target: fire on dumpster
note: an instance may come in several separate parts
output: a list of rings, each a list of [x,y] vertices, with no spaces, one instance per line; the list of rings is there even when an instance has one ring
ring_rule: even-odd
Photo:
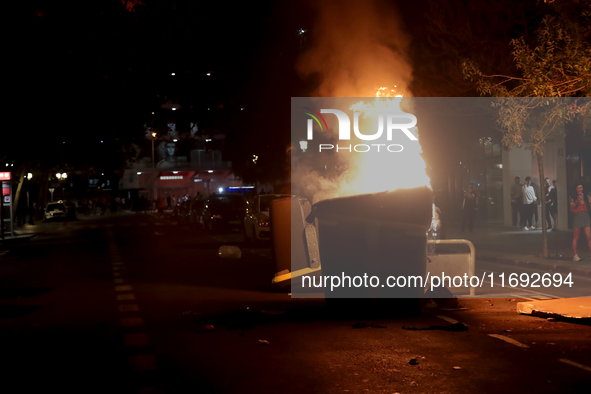
[[[282,275],[283,278],[294,278],[311,274],[312,268],[325,277],[374,277],[384,284],[388,276],[424,277],[426,269],[426,235],[433,218],[433,197],[418,137],[417,128],[398,125],[399,130],[387,125],[401,122],[392,118],[402,119],[412,111],[402,97],[388,97],[381,88],[376,98],[343,101],[354,114],[353,131],[350,142],[372,139],[371,143],[381,143],[390,140],[404,147],[400,153],[383,152],[360,152],[356,150],[341,152],[306,152],[292,162],[294,188],[314,203],[311,212],[305,215],[302,209],[292,209],[291,275]],[[325,298],[419,298],[424,290],[420,287],[394,288],[381,285],[324,289]],[[325,113],[326,129],[334,139],[346,123],[337,123],[339,98],[324,104],[321,98],[317,100],[318,113]],[[317,243],[319,250],[318,264],[313,268],[308,253]],[[292,295],[300,296],[310,289],[292,287]],[[329,166],[339,170],[332,173],[326,170]],[[307,282],[297,281],[298,286]],[[311,140],[309,146],[317,141]]]

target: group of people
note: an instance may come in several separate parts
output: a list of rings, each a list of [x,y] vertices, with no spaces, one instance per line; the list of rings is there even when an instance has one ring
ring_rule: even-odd
[[[527,231],[534,230],[539,226],[538,206],[541,205],[541,197],[539,187],[532,183],[531,177],[527,176],[523,185],[521,184],[520,177],[516,176],[511,188],[512,226],[520,226]],[[544,183],[544,197],[546,204],[546,212],[547,228],[553,231],[558,231],[557,197],[556,178],[551,183],[549,178],[545,178]]]
[[[572,242],[573,258],[574,261],[580,261],[581,259],[577,252],[577,246],[579,237],[582,229],[586,237],[589,248],[591,251],[591,193],[585,190],[584,184],[578,181],[569,198],[569,209],[572,215],[573,238]],[[540,203],[537,191],[533,186],[531,182],[531,178],[529,176],[525,178],[525,183],[521,186],[519,177],[515,177],[515,182],[512,186],[511,191],[513,222],[514,226],[524,226],[524,230],[534,230],[533,221],[533,217],[535,213],[537,225],[537,207]],[[548,228],[552,228],[552,231],[557,231],[557,195],[556,180],[554,179],[551,184],[549,178],[545,178],[545,185],[546,215],[548,223]],[[519,215],[520,221],[516,221]]]

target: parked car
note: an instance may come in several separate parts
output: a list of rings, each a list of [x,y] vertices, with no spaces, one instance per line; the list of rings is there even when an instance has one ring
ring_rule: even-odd
[[[210,195],[209,199],[206,201],[202,216],[202,220],[204,228],[210,231],[214,231],[233,228],[242,229],[244,224],[244,220],[248,205],[247,201],[244,196],[234,193],[215,193]]]
[[[56,202],[50,202],[45,209],[44,214],[44,218],[45,222],[56,220],[64,220],[68,218],[68,209],[63,201],[58,201]]]
[[[290,198],[292,195],[278,194],[267,194],[255,196],[245,217],[244,222],[244,226],[245,236],[247,241],[251,241],[270,240],[270,221],[269,216],[271,204],[272,201],[279,198]]]

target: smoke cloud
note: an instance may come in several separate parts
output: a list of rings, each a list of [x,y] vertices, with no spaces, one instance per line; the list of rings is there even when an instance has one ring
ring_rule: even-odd
[[[403,29],[401,21],[392,5],[380,0],[361,1],[357,0],[325,0],[316,3],[318,18],[312,32],[312,46],[299,58],[296,68],[302,78],[318,78],[320,85],[311,93],[311,97],[375,97],[379,88],[388,87],[380,95],[397,95],[410,96],[409,87],[413,76],[408,54],[410,39]],[[350,155],[322,155],[322,162],[317,162],[320,157],[292,157],[292,180],[293,192],[317,202],[324,199],[364,193],[375,192],[371,190],[361,190],[353,186],[361,168],[360,163],[353,162]],[[335,141],[336,136],[330,130],[324,138]]]
[[[321,84],[311,96],[324,97],[374,97],[378,88],[386,86],[390,89],[395,89],[397,94],[409,96],[409,85],[412,79],[412,71],[408,55],[410,39],[402,28],[400,19],[391,5],[379,0],[362,1],[356,0],[324,0],[317,2],[318,19],[312,33],[313,46],[299,59],[296,68],[302,77],[306,78],[315,74],[320,76]]]

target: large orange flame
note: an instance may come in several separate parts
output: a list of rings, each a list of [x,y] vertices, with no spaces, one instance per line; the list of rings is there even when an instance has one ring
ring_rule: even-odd
[[[338,196],[345,196],[394,190],[400,188],[412,188],[424,186],[431,187],[430,179],[426,172],[426,165],[422,155],[422,150],[419,142],[410,142],[404,146],[404,153],[391,153],[381,154],[372,152],[351,154],[350,158],[348,175],[341,180],[337,191]],[[404,113],[400,106],[403,99],[402,95],[396,95],[395,89],[389,90],[385,87],[380,87],[377,91],[375,100],[371,103],[359,102],[353,105],[350,109],[356,112],[360,112],[360,118],[370,119],[370,123],[375,123],[366,126],[373,128],[377,127],[377,113]],[[409,130],[418,138],[418,129],[415,127]]]

